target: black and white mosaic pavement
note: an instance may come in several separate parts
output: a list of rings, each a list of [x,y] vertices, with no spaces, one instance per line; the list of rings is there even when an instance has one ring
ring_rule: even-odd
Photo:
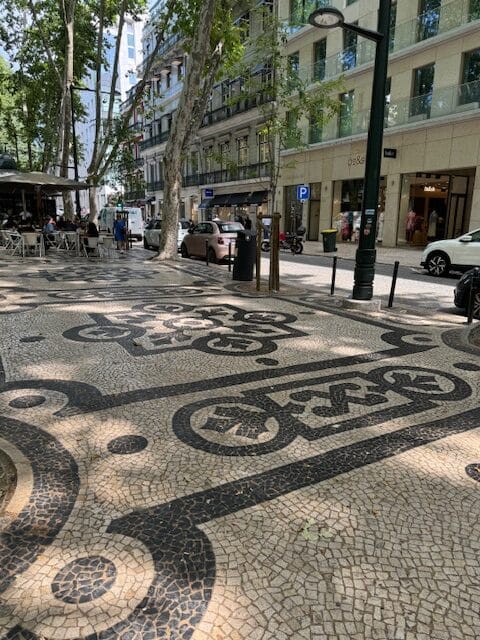
[[[410,640],[473,638],[480,636],[480,595],[478,581],[480,421],[479,353],[472,347],[461,349],[460,328],[390,321],[380,314],[365,316],[342,310],[316,295],[258,299],[224,289],[224,277],[196,262],[162,265],[129,259],[128,264],[111,262],[107,278],[104,264],[78,265],[71,277],[56,263],[20,269],[21,290],[6,282],[5,299],[11,304],[1,323],[0,444],[17,466],[18,486],[6,509],[0,546],[0,637],[11,639],[140,639],[249,640],[254,638],[332,640],[387,638]]]

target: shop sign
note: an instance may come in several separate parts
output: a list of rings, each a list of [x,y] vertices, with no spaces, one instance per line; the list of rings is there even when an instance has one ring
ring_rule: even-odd
[[[205,189],[205,198],[209,198],[214,196],[214,190],[210,188],[206,188],[208,189]]]
[[[387,158],[393,158],[393,159],[397,157],[397,149],[395,148],[384,148],[383,153],[384,157]]]
[[[423,190],[425,191],[423,192],[435,192],[436,190],[435,186],[433,186],[425,185]]]
[[[362,155],[358,154],[354,156],[350,156],[348,159],[348,166],[349,168],[365,164],[365,155]]]

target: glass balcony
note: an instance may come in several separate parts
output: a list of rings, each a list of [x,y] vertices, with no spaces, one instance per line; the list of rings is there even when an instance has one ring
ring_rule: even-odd
[[[433,119],[480,109],[480,80],[474,82],[435,89],[429,94],[401,100],[390,104],[386,116],[386,121],[388,128],[399,126],[421,120]]]
[[[429,11],[416,17],[412,20],[395,25],[393,41],[390,46],[391,52],[397,52],[409,46],[447,32],[461,26],[480,19],[480,3],[475,0],[453,0],[443,3],[438,9]]]

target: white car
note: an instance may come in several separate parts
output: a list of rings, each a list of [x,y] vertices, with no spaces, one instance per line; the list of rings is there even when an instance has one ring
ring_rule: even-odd
[[[148,223],[144,231],[144,245],[145,249],[158,249],[160,245],[160,237],[162,221],[159,219],[153,220]],[[181,219],[183,220],[179,220],[178,227],[177,244],[179,250],[185,236],[188,232],[190,225],[187,220]]]
[[[469,269],[480,265],[480,229],[476,229],[455,239],[441,240],[428,244],[423,253],[420,264],[433,276],[442,276],[447,275],[450,270],[459,271],[465,271]]]

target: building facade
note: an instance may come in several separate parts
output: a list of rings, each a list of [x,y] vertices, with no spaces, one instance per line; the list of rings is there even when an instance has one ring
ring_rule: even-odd
[[[241,78],[230,78],[218,83],[214,88],[198,134],[192,144],[184,164],[181,217],[198,221],[219,217],[229,219],[248,213],[253,215],[267,208],[270,166],[268,162],[265,136],[261,133],[262,117],[261,107],[269,98],[268,88],[271,69],[267,63],[253,65],[249,72],[256,77],[260,90],[247,96],[243,91]],[[153,69],[141,112],[133,118],[142,123],[143,139],[138,145],[146,186],[147,217],[161,217],[163,198],[163,156],[174,112],[178,105],[187,61],[179,39],[173,35],[161,48],[159,62]],[[261,11],[238,13],[237,19],[246,37],[255,37],[262,29]],[[162,9],[162,1],[152,6],[152,21],[144,28],[143,53],[147,56],[154,46],[152,25],[155,19],[155,12]],[[266,1],[257,3],[270,13],[274,3]],[[141,126],[132,121],[132,126]]]
[[[454,237],[480,225],[480,0],[404,0],[392,3],[388,75],[385,98],[384,147],[379,198],[378,241],[388,246],[408,243],[425,244],[427,240]],[[274,12],[287,27],[288,37],[283,41],[285,55],[304,80],[315,81],[339,79],[339,114],[321,126],[310,119],[298,123],[302,131],[304,147],[282,151],[282,167],[275,196],[276,207],[282,214],[282,227],[288,231],[303,221],[309,240],[319,240],[322,228],[338,228],[340,240],[355,241],[360,219],[375,44],[343,29],[322,30],[307,24],[309,11],[323,3],[304,0],[279,0],[257,3]],[[267,212],[271,169],[266,141],[262,133],[262,104],[272,96],[267,89],[235,101],[234,96],[242,91],[242,78],[231,78],[216,85],[201,127],[185,161],[182,196],[182,216],[197,221],[213,217],[230,218],[246,213]],[[182,90],[186,59],[179,40],[173,37],[166,42],[150,80],[142,110],[132,123],[141,136],[135,156],[139,167],[143,165],[149,216],[162,216],[163,187],[162,160],[172,120]],[[335,0],[329,3],[344,12],[345,21],[376,30],[378,2],[367,0]],[[254,34],[262,30],[262,14],[245,12],[236,16],[246,34]],[[250,69],[268,89],[272,71],[267,61]],[[304,203],[297,201],[296,186],[304,184],[310,185],[310,199]],[[147,25],[143,38],[144,55],[153,47],[151,26]],[[161,10],[162,2],[156,2],[152,12]]]
[[[392,3],[388,75],[385,102],[384,155],[381,167],[378,240],[389,246],[406,243],[425,244],[427,240],[454,237],[480,225],[480,0],[402,0]],[[309,239],[317,240],[322,229],[336,227],[340,238],[349,236],[348,219],[354,220],[353,241],[361,207],[375,44],[340,28],[325,31],[306,24],[311,3],[292,0],[279,0],[279,14],[293,26],[286,45],[286,54],[297,58],[299,72],[315,79],[343,78],[339,113],[320,130],[307,121],[302,124],[306,149],[283,151],[285,162],[278,196],[286,226],[294,206],[300,206]],[[342,11],[346,22],[376,30],[378,3],[367,0],[339,0],[327,3]],[[295,185],[310,184],[312,198],[301,206],[296,203]]]

